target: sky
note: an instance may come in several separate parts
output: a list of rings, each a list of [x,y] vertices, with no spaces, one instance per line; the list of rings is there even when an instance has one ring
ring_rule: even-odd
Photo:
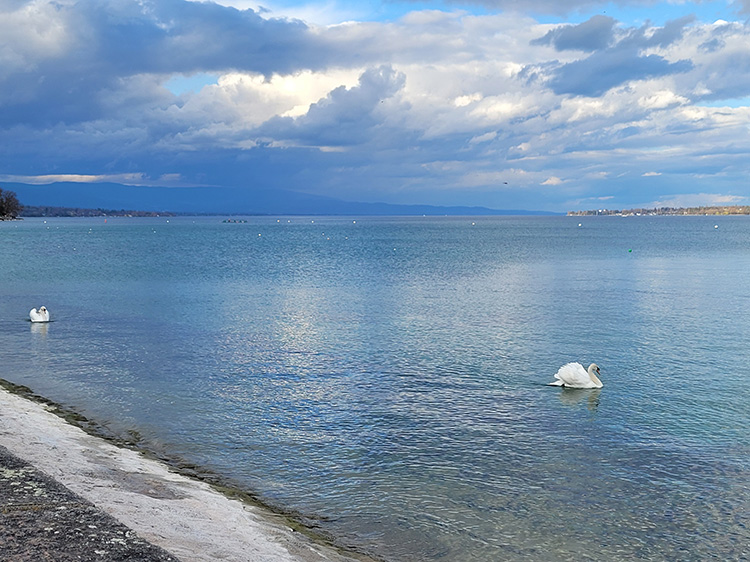
[[[750,0],[661,1],[533,0],[362,1],[222,0],[213,3],[181,0],[0,0],[0,181],[43,185],[55,182],[116,183],[139,187],[230,188],[241,190],[289,190],[348,201],[470,206],[564,212],[581,209],[750,204]]]

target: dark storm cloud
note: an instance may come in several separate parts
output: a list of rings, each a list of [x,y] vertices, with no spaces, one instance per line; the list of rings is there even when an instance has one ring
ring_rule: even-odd
[[[683,37],[686,26],[695,20],[694,16],[688,16],[667,22],[663,27],[654,28],[647,24],[639,28],[621,29],[617,28],[617,20],[606,16],[596,15],[584,22],[576,25],[563,25],[552,30],[542,37],[531,42],[532,45],[553,45],[557,51],[574,50],[589,52],[602,50],[616,46],[642,48],[655,46],[666,47]]]
[[[5,109],[0,115],[0,125],[7,126],[14,122],[50,124],[60,121],[68,123],[94,119],[103,112],[101,94],[109,88],[117,89],[121,80],[140,74],[241,70],[265,74],[292,72],[302,68],[314,69],[324,67],[331,51],[318,40],[302,22],[287,20],[266,20],[251,10],[240,11],[210,3],[199,3],[171,0],[149,3],[84,1],[55,5],[52,17],[65,32],[61,45],[50,54],[0,73],[0,106]],[[8,44],[10,60],[21,58],[21,54],[13,54],[14,44]]]
[[[547,82],[555,93],[579,95],[592,97],[601,96],[609,90],[631,80],[641,80],[689,71],[694,66],[687,60],[672,62],[657,54],[643,54],[643,50],[650,47],[667,47],[683,37],[686,27],[694,18],[690,16],[672,21],[657,29],[644,26],[640,28],[616,29],[616,20],[603,16],[595,16],[582,24],[561,26],[532,42],[532,44],[550,44],[559,51],[578,50],[592,53],[585,58],[561,65],[552,71],[552,78]],[[527,74],[534,75],[534,70],[530,69]]]
[[[550,86],[556,94],[569,94],[593,97],[601,96],[609,90],[631,80],[640,80],[687,71],[693,67],[689,61],[669,62],[657,55],[639,56],[635,50],[617,50],[610,52],[598,52],[585,59],[566,64],[556,71],[554,78],[550,82]]]

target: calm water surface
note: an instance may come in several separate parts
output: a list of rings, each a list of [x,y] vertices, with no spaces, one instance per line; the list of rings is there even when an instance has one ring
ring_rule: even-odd
[[[750,557],[750,287],[750,217],[300,218],[250,218],[236,225],[213,218],[105,219],[36,219],[0,224],[0,376],[80,411],[119,435],[137,430],[148,447],[210,468],[279,508],[290,510],[346,545],[390,561],[607,560],[738,560]],[[570,360],[601,365],[603,390],[572,391],[546,386],[559,366]],[[45,304],[54,319],[48,326],[28,323],[28,310]]]

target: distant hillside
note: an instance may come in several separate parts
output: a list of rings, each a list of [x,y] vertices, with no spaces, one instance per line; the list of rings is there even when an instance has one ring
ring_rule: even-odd
[[[187,214],[274,215],[532,215],[550,215],[554,213],[519,210],[500,210],[478,207],[415,205],[352,202],[301,193],[293,191],[210,187],[178,188],[128,186],[114,183],[68,183],[63,182],[46,185],[31,185],[18,183],[2,184],[17,193],[19,201],[27,208],[42,207],[52,208],[57,207],[84,209],[140,209],[140,212]]]
[[[577,211],[571,211],[566,214],[569,216],[594,216],[601,215],[605,216],[609,215],[624,216],[685,215],[750,215],[750,206],[709,206],[705,207],[699,207],[679,208],[667,207],[648,209],[643,208],[622,210],[611,210],[603,209],[599,210]]]

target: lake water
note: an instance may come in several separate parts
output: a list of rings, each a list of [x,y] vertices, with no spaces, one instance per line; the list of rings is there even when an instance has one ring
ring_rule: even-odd
[[[83,413],[116,435],[140,435],[142,446],[204,467],[335,538],[338,543],[389,561],[734,560],[750,558],[750,217],[247,218],[245,223],[224,223],[217,217],[182,218],[37,219],[0,223],[0,376]],[[604,389],[575,391],[546,386],[559,366],[569,361],[600,364]],[[47,326],[28,323],[28,309],[46,304],[54,321]]]

